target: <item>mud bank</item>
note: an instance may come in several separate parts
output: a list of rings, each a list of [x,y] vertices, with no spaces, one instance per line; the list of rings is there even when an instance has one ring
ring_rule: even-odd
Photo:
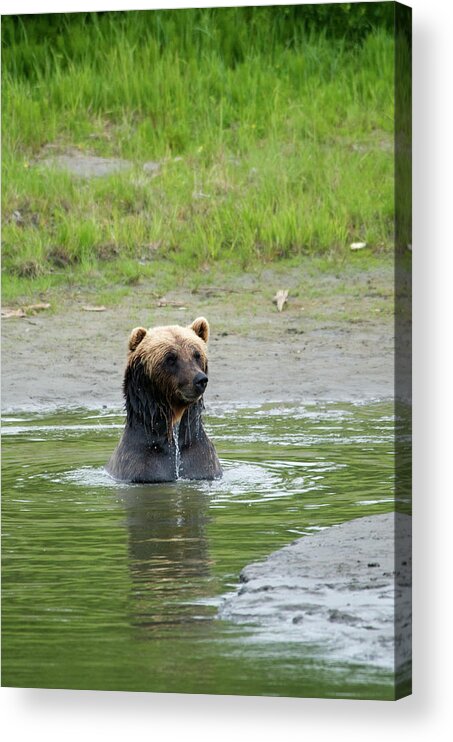
[[[306,536],[271,554],[265,561],[246,566],[240,574],[241,585],[235,594],[227,596],[219,611],[220,618],[255,625],[259,639],[304,643],[304,650],[337,661],[377,666],[385,670],[398,671],[410,662],[411,648],[411,517],[403,514],[388,514],[361,518],[328,528],[314,535]]]
[[[392,273],[388,268],[382,272],[361,274],[345,281],[345,295],[334,292],[336,278],[320,276],[313,282],[317,293],[314,298],[292,298],[291,285],[299,280],[298,270],[281,276],[244,277],[244,284],[230,289],[199,291],[176,290],[167,295],[168,305],[154,307],[148,291],[142,287],[120,305],[98,312],[84,312],[83,301],[73,301],[56,314],[44,313],[20,319],[7,319],[2,322],[2,409],[9,412],[25,409],[38,411],[58,407],[121,407],[123,403],[121,388],[126,356],[127,339],[133,327],[163,324],[189,324],[197,316],[204,315],[211,324],[210,355],[210,379],[205,398],[206,406],[235,402],[261,403],[266,402],[333,400],[338,401],[364,401],[394,397],[394,337],[393,316],[389,313]],[[290,296],[283,312],[279,313],[263,288],[266,284],[290,286]],[[356,314],[351,318],[351,306]]]

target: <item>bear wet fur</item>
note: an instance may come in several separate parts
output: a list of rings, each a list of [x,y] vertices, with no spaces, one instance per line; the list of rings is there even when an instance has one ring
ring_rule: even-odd
[[[146,329],[141,327],[135,328],[129,338],[127,365],[123,385],[127,418],[122,437],[107,466],[107,471],[116,479],[129,482],[160,482],[173,481],[178,478],[210,480],[221,477],[222,471],[214,446],[207,436],[202,423],[203,395],[208,379],[207,343],[209,336],[209,326],[207,320],[200,316],[189,327],[165,326]]]

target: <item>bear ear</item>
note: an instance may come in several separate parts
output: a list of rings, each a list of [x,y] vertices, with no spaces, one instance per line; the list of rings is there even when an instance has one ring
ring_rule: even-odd
[[[190,325],[190,329],[191,329],[206,343],[208,342],[209,334],[209,325],[207,321],[204,317],[199,317]]]
[[[138,327],[133,329],[129,338],[128,346],[129,352],[133,352],[136,349],[147,333],[146,329],[142,327]]]

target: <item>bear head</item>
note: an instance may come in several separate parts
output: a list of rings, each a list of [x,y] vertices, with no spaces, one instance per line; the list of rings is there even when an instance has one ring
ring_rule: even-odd
[[[206,318],[200,317],[187,327],[177,326],[160,326],[149,329],[138,327],[131,331],[128,346],[128,358],[124,386],[127,407],[142,409],[143,415],[152,402],[164,410],[170,425],[178,422],[187,408],[201,399],[208,382],[207,344],[209,336],[209,326]]]

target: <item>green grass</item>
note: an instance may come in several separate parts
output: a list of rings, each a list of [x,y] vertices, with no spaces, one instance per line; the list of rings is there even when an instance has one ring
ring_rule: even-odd
[[[170,280],[181,281],[217,264],[224,271],[242,271],[259,264],[306,255],[348,255],[350,241],[366,241],[376,254],[394,249],[393,148],[393,38],[388,32],[377,28],[358,44],[308,31],[302,23],[292,25],[291,36],[283,22],[284,9],[244,9],[86,14],[53,18],[47,16],[4,19],[2,27],[2,173],[3,301],[14,302],[33,293],[45,293],[73,285],[134,286],[143,276],[163,291]],[[79,179],[39,164],[49,143],[62,152],[71,147],[87,153],[131,159],[135,166],[130,172],[103,178]],[[157,178],[146,175],[141,167],[148,159],[162,163]],[[20,211],[20,224],[13,214]]]

